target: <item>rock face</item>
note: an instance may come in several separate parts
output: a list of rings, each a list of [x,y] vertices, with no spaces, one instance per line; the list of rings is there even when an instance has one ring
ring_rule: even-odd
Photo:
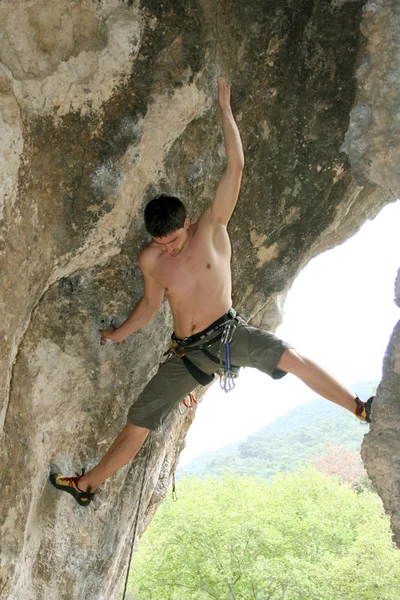
[[[247,164],[241,196],[230,226],[233,249],[234,303],[254,324],[273,329],[280,322],[279,304],[299,271],[316,254],[346,239],[399,193],[399,95],[396,77],[399,52],[399,5],[393,1],[362,2],[349,0],[199,1],[47,0],[0,1],[0,117],[1,369],[0,426],[1,436],[0,595],[9,600],[117,598],[124,574],[136,512],[140,510],[139,533],[145,528],[165,494],[193,415],[172,411],[163,430],[153,435],[141,506],[138,501],[147,449],[102,488],[91,508],[86,511],[47,485],[50,462],[66,472],[94,465],[125,423],[127,409],[151,376],[163,354],[171,330],[171,317],[165,304],[151,324],[120,345],[100,346],[97,329],[124,319],[142,295],[142,281],[137,262],[138,251],[148,241],[142,222],[143,205],[156,193],[172,192],[184,199],[194,220],[210,201],[224,166],[222,133],[216,103],[216,76],[221,73],[229,77],[233,88],[233,107],[243,138]],[[394,473],[399,410],[398,330],[393,336],[374,410],[375,421],[363,451],[366,465],[393,516],[394,532],[399,543],[398,480],[382,481],[377,472]]]
[[[400,321],[395,328],[391,337],[383,363],[383,378],[377,390],[377,397],[373,409],[373,424],[370,431],[364,438],[362,449],[362,457],[367,469],[368,474],[379,492],[386,510],[391,517],[391,522],[395,541],[400,547],[400,503],[399,499],[400,483],[399,434],[400,427],[400,403],[399,399],[400,381]],[[400,307],[400,271],[399,269],[395,290],[396,305]]]

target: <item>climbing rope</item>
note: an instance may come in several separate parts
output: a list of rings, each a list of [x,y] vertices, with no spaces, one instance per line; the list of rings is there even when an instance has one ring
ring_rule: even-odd
[[[126,575],[122,600],[125,600],[129,576],[131,561],[136,537],[142,498],[149,459],[151,453],[152,441],[151,432],[147,443],[147,450],[145,463],[143,475],[141,485],[135,521],[132,541],[130,551],[127,570]]]

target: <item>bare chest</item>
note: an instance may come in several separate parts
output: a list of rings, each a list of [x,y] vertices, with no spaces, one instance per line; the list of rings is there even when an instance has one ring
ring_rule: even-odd
[[[230,261],[230,245],[227,237],[226,244],[214,244],[208,235],[201,235],[197,234],[193,239],[191,244],[187,251],[183,250],[178,256],[172,257],[166,254],[161,257],[156,266],[153,276],[162,286],[169,296],[179,293],[191,294],[194,290],[212,288],[215,282],[229,271]]]
[[[189,252],[185,253],[176,257],[165,256],[158,264],[154,276],[164,288],[167,293],[172,293],[183,289],[187,293],[193,289],[201,282],[211,282],[218,269],[220,257],[214,249],[205,247],[198,251],[194,248]]]

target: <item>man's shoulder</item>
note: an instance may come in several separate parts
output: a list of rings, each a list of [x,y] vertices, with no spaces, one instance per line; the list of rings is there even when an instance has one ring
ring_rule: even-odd
[[[142,271],[148,271],[152,269],[155,265],[160,257],[161,253],[159,248],[152,242],[150,244],[144,247],[141,251],[139,255],[139,264]]]

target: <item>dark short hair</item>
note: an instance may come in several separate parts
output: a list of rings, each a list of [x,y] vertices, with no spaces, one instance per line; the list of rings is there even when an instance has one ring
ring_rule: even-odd
[[[183,227],[186,216],[186,210],[184,204],[176,197],[164,195],[159,195],[147,203],[144,212],[144,217],[146,229],[151,236],[161,238]]]

